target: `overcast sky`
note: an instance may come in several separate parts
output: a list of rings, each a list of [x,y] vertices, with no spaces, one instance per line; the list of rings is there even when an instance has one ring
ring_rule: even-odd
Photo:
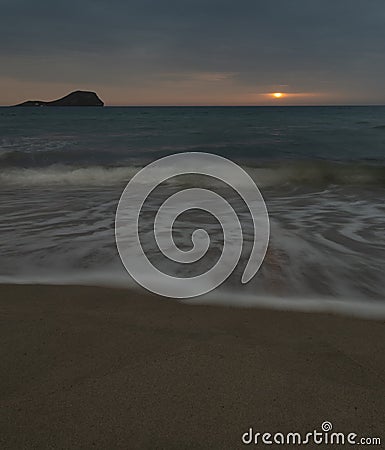
[[[302,104],[385,104],[385,0],[96,0],[0,0],[0,104],[10,104],[29,99],[51,100],[76,89],[95,90],[108,105],[211,104],[225,105]],[[268,94],[282,92],[288,94],[277,100]]]

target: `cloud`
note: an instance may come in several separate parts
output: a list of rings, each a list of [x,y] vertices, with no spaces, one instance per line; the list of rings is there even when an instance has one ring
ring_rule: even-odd
[[[170,0],[166,2],[155,0],[90,0],[58,2],[43,0],[1,0],[0,37],[0,61],[3,77],[26,82],[69,83],[91,83],[128,87],[127,92],[156,85],[161,89],[172,84],[183,86],[194,83],[197,89],[204,84],[230,86],[245,93],[271,85],[288,85],[294,91],[328,93],[348,98],[371,99],[381,90],[384,102],[385,54],[385,3],[381,0],[324,0],[320,2],[305,0],[241,0],[237,2],[226,0]]]

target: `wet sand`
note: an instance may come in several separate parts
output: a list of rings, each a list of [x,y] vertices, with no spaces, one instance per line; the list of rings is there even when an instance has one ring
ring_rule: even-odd
[[[200,448],[234,449],[242,447],[241,436],[252,426],[255,432],[311,432],[327,420],[333,423],[334,431],[353,432],[360,436],[378,436],[383,438],[385,406],[385,325],[383,321],[373,321],[323,314],[188,305],[118,289],[68,286],[18,286],[2,285],[0,289],[0,353],[0,449],[29,448],[177,449]]]

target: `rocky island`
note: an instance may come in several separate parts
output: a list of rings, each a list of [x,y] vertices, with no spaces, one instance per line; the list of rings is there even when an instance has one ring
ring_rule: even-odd
[[[78,90],[71,93],[59,99],[52,101],[47,102],[38,100],[28,101],[22,103],[14,106],[30,107],[53,106],[100,106],[100,107],[104,106],[104,102],[99,98],[95,92],[86,91],[82,91]]]

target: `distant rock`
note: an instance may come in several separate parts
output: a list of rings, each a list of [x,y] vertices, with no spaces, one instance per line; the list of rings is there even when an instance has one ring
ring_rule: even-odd
[[[104,106],[104,102],[99,98],[95,92],[83,91],[78,90],[71,93],[57,100],[52,101],[48,102],[36,100],[34,101],[27,101],[22,103],[14,106],[30,107],[53,106],[100,106],[100,107]]]

